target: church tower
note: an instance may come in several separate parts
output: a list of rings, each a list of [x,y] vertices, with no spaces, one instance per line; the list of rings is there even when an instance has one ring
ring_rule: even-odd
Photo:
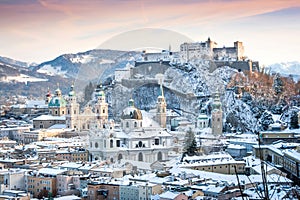
[[[55,95],[50,101],[48,105],[49,109],[51,115],[56,116],[61,116],[66,114],[66,101],[63,97],[61,91],[58,86],[58,88],[55,91]]]
[[[74,89],[74,85],[72,84],[70,91],[68,95],[66,110],[67,110],[66,117],[66,124],[67,128],[69,128],[77,130],[80,128],[79,125],[79,121],[78,116],[80,111],[79,110],[79,103],[77,103],[76,93],[75,93]]]
[[[211,124],[212,130],[212,134],[217,135],[221,135],[223,132],[223,118],[222,105],[220,101],[220,97],[218,91],[215,95],[213,104],[212,105],[213,108],[212,113],[212,119]]]
[[[104,91],[102,87],[102,85],[98,84],[95,90],[96,103],[95,106],[96,120],[99,125],[101,125],[98,127],[103,127],[104,129],[104,125],[108,122],[108,103],[106,103],[106,100]]]
[[[48,86],[48,91],[46,95],[45,96],[45,104],[48,105],[52,97],[49,87]]]
[[[158,122],[162,128],[166,128],[166,120],[167,122],[166,110],[167,106],[164,96],[162,83],[162,79],[158,80],[160,81],[160,94],[157,99],[157,110],[156,117]]]

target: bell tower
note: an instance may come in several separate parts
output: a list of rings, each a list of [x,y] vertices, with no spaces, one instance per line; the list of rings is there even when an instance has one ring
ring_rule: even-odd
[[[223,118],[222,105],[220,101],[220,97],[218,92],[217,91],[214,97],[214,101],[212,105],[213,108],[212,113],[212,120],[211,122],[212,134],[217,135],[221,135],[223,132]]]
[[[74,85],[72,84],[68,95],[67,104],[66,109],[67,107],[66,120],[66,124],[67,128],[69,128],[77,130],[80,128],[79,125],[79,117],[78,119],[79,113],[79,105],[77,102],[76,94],[74,90]]]
[[[159,78],[160,90],[160,94],[157,99],[157,107],[156,118],[158,122],[162,128],[166,128],[167,115],[166,113],[167,105],[164,97],[163,86],[162,87],[163,79],[163,75],[158,77]]]
[[[106,99],[104,91],[101,84],[98,84],[95,90],[96,102],[95,106],[96,120],[100,126],[100,127],[104,127],[104,123],[105,125],[108,121],[108,103],[106,103]]]

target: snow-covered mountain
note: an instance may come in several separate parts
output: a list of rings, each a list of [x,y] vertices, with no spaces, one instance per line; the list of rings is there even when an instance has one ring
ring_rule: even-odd
[[[299,80],[300,76],[300,62],[296,61],[292,61],[294,62],[284,62],[272,64],[265,67],[265,70],[266,72],[277,73],[281,74],[283,76],[287,76],[291,75],[293,76],[295,80]]]
[[[13,59],[5,57],[0,56],[0,62],[5,63],[5,64],[14,66],[27,68],[28,67],[31,65],[35,65],[34,64],[30,64],[26,62],[20,61]]]
[[[91,72],[87,74],[91,76],[98,75],[100,73],[96,73],[100,67],[105,68],[115,63],[115,59],[125,53],[121,51],[103,50],[98,49],[96,50],[92,50],[75,54],[65,54],[58,57],[50,61],[44,62],[36,66],[31,67],[32,70],[41,73],[51,76],[61,76],[67,78],[80,78],[77,74],[81,72],[86,74],[86,72]],[[85,73],[82,71],[86,69]]]

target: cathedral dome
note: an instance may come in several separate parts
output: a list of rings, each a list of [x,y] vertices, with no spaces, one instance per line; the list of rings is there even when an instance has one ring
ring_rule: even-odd
[[[61,94],[61,90],[58,88],[55,92],[55,96],[51,99],[48,105],[50,107],[66,107],[67,102],[66,101],[62,96]]]
[[[121,118],[124,119],[129,119],[142,120],[142,115],[141,111],[134,106],[134,101],[135,100],[131,99],[129,101],[129,106],[127,107],[123,110]]]

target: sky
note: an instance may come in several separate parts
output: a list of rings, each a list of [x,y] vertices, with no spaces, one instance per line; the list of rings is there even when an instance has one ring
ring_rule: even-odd
[[[208,37],[217,42],[219,47],[232,46],[234,41],[242,41],[245,47],[245,53],[250,59],[259,61],[263,65],[279,62],[300,61],[300,0],[294,0],[172,0],[62,0],[0,0],[0,55],[22,61],[39,63],[51,60],[62,54],[82,52],[93,49],[121,34],[135,30],[147,28],[168,30],[181,34],[194,41],[205,41]],[[153,38],[160,38],[156,34]]]

